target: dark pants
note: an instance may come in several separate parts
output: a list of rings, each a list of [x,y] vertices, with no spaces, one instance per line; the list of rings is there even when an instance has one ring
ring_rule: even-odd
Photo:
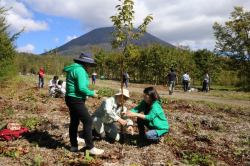
[[[139,133],[139,141],[143,142],[144,141],[148,140],[153,141],[158,141],[160,137],[158,135],[156,132],[156,130],[152,129],[150,129],[149,124],[149,122],[148,121],[143,119],[137,118],[137,122]],[[149,130],[146,132],[145,133],[145,128],[146,126]]]
[[[39,81],[38,86],[39,88],[43,88],[44,84],[44,78],[43,77],[39,77]]]
[[[72,97],[66,96],[65,100],[70,112],[70,125],[69,130],[70,140],[71,146],[77,147],[78,145],[77,139],[77,135],[79,123],[80,121],[83,123],[83,127],[84,131],[83,132],[86,145],[86,149],[90,149],[94,147],[94,145],[92,139],[92,119],[90,115],[86,106],[85,105],[85,101]]]
[[[208,83],[205,79],[203,82],[203,86],[202,91],[208,92],[209,86],[208,87]]]
[[[185,93],[188,89],[188,83],[190,83],[186,80],[183,80],[183,86]]]

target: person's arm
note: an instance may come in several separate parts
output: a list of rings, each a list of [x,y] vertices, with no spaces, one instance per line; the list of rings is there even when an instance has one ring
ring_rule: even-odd
[[[88,76],[84,69],[78,68],[80,69],[76,69],[79,71],[76,71],[76,77],[78,88],[79,91],[83,94],[87,96],[92,96],[92,98],[95,94],[96,93],[92,90],[91,90],[87,87],[85,82],[89,80],[85,80],[88,79]]]
[[[113,108],[114,104],[113,102],[115,101],[111,100],[111,98],[109,98],[105,100],[104,109],[106,114],[114,121],[116,121],[123,125],[126,125],[127,124],[126,120],[124,120],[115,112],[115,108]],[[119,107],[118,109],[120,109]]]

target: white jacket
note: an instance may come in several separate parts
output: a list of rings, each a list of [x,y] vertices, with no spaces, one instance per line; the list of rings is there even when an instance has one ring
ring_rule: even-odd
[[[127,125],[133,125],[133,121],[122,115],[122,107],[118,107],[118,106],[115,101],[115,97],[110,97],[103,101],[101,105],[93,114],[93,116],[95,116],[99,118],[104,122],[102,123],[112,123],[118,120],[119,118],[126,119],[127,123]],[[123,111],[126,112],[127,110],[127,108],[125,107],[123,107]]]

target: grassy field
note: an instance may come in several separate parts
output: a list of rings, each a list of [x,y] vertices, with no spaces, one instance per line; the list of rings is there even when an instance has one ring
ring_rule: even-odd
[[[126,134],[124,144],[118,142],[114,143],[104,140],[95,140],[95,146],[105,149],[105,155],[98,157],[90,156],[85,152],[73,153],[69,151],[69,141],[68,134],[69,118],[68,111],[63,98],[52,98],[48,96],[47,84],[44,89],[37,89],[37,77],[31,76],[20,76],[0,86],[0,127],[4,128],[8,122],[17,122],[30,129],[30,132],[21,138],[7,142],[5,141],[0,141],[0,165],[22,166],[45,165],[125,165],[133,166],[146,165],[250,165],[250,159],[249,152],[250,139],[249,135],[250,129],[250,110],[206,101],[201,101],[183,100],[164,98],[162,100],[164,110],[170,124],[170,132],[164,136],[160,143],[141,148],[136,147],[136,141],[137,134],[134,135]],[[92,88],[98,89],[99,98],[89,98],[86,103],[90,112],[94,112],[103,100],[103,97],[111,96],[115,93],[114,89],[97,86],[92,86]],[[130,109],[141,100],[141,92],[132,91],[130,101],[125,105]],[[246,95],[240,99],[248,99],[249,94],[240,92],[231,92],[238,96]],[[222,99],[228,97],[221,94],[215,91],[206,95],[215,95],[218,93]],[[50,79],[46,78],[46,82]],[[110,83],[110,87],[114,86]]]

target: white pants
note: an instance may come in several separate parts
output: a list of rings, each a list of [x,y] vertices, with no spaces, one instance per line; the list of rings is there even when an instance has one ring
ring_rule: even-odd
[[[94,117],[93,118],[93,127],[98,134],[100,134],[104,132],[111,138],[117,140],[115,141],[119,141],[120,137],[120,133],[119,135],[117,127],[114,123],[102,123],[104,122],[100,119],[102,118]]]

